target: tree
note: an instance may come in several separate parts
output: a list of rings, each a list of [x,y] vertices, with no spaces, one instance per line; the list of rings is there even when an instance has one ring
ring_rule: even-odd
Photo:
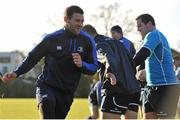
[[[107,34],[108,36],[110,32],[110,28],[114,25],[120,25],[122,28],[124,32],[124,35],[126,35],[130,32],[136,33],[134,31],[135,26],[134,19],[133,19],[131,14],[133,13],[133,10],[124,10],[121,6],[120,4],[116,3],[114,5],[110,5],[106,7],[106,6],[103,5],[99,7],[99,13],[93,14],[91,17],[91,21],[94,21],[96,29],[97,28],[100,26],[102,28],[104,28],[106,36]]]

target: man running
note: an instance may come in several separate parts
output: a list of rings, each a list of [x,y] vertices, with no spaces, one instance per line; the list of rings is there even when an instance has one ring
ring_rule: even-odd
[[[65,24],[64,28],[57,31],[48,35],[31,51],[27,57],[18,68],[14,71],[10,73],[6,73],[3,77],[3,81],[6,82],[10,81],[27,72],[34,67],[37,63],[39,61],[45,56],[45,65],[42,74],[38,77],[37,84],[37,88],[36,95],[38,102],[38,107],[40,111],[42,119],[64,119],[68,112],[73,101],[74,93],[75,92],[79,82],[81,74],[82,73],[91,75],[95,73],[98,67],[97,60],[95,44],[93,38],[81,30],[84,20],[84,12],[80,7],[76,6],[71,6],[66,8],[64,18]]]

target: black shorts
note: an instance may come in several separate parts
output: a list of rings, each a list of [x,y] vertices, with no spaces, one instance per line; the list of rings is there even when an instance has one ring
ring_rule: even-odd
[[[100,106],[102,97],[101,92],[102,88],[101,90],[102,83],[99,81],[97,81],[93,87],[92,87],[90,92],[88,96],[88,100],[90,105],[93,106]]]
[[[36,94],[36,98],[38,102],[38,108],[39,110],[39,105],[41,102],[41,108],[43,112],[44,119],[63,119],[65,118],[67,114],[70,109],[70,107],[73,101],[73,95],[71,94],[64,93],[57,89],[52,88],[46,85],[42,85],[38,87],[37,86]]]
[[[150,112],[157,112],[155,113],[159,116],[170,117],[174,117],[176,112],[178,100],[179,100],[179,83],[178,85],[174,85],[156,86],[148,86],[144,88],[144,90],[142,98],[142,102],[143,110],[145,113]]]
[[[115,94],[117,95],[110,94],[104,95],[102,99],[101,110],[103,112],[105,112],[117,114],[125,114],[127,110],[131,110],[135,112],[138,112],[138,108],[139,102],[140,92],[139,92],[137,93],[136,93],[132,95],[119,95]]]

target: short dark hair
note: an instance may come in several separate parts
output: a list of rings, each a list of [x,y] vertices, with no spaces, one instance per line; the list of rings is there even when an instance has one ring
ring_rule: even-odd
[[[88,25],[83,26],[82,30],[86,32],[91,35],[97,35],[98,34],[95,28],[91,25],[87,24]]]
[[[112,31],[113,31],[123,34],[122,29],[119,25],[116,25],[112,27],[111,30]]]
[[[180,61],[180,56],[175,56],[173,59],[177,61]]]
[[[65,9],[65,11],[64,15],[68,17],[70,20],[72,16],[74,13],[79,13],[83,15],[84,13],[82,9],[78,6],[72,5],[74,6],[70,6]]]
[[[155,27],[155,22],[153,17],[149,14],[143,14],[139,15],[136,19],[136,20],[141,19],[142,22],[146,24],[150,21],[151,23],[152,21],[152,23]]]

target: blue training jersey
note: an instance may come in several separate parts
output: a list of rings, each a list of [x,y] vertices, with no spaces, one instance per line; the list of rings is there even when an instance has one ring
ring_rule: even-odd
[[[151,54],[150,55],[146,60],[145,63],[146,77],[147,85],[150,86],[158,86],[165,85],[178,84],[177,79],[176,81],[175,73],[173,69],[172,55],[171,50],[169,46],[168,42],[166,38],[161,32],[156,29],[154,29],[154,30],[150,32],[145,36],[144,41],[143,47],[144,47],[150,50]]]

